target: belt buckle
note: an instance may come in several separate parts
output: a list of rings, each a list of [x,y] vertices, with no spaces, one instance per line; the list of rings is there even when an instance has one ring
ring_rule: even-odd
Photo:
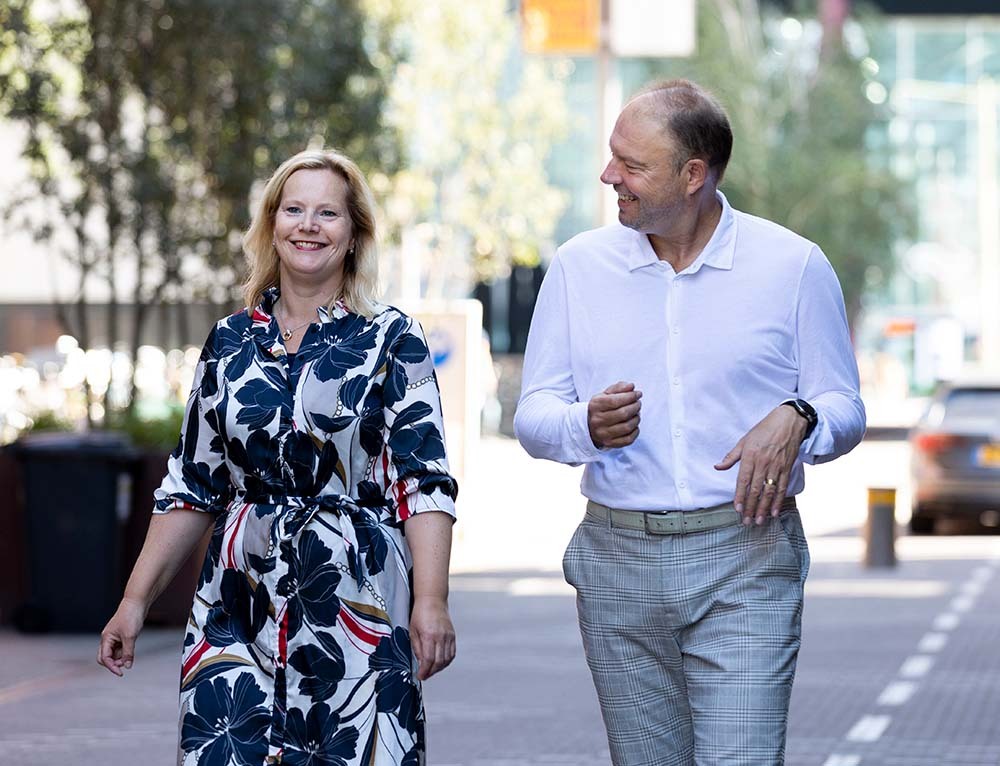
[[[644,516],[645,531],[649,534],[659,535],[674,534],[683,531],[683,520],[680,512],[673,512],[654,513],[646,512]]]

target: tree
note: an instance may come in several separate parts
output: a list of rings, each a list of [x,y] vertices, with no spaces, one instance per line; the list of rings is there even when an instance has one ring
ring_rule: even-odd
[[[244,271],[239,242],[249,218],[249,198],[254,184],[285,157],[310,145],[337,145],[364,165],[394,168],[397,158],[394,134],[380,125],[388,58],[379,52],[383,31],[370,27],[354,0],[242,0],[174,0],[168,3],[133,0],[88,0],[72,8],[34,0],[8,0],[0,12],[0,113],[24,124],[28,133],[23,154],[30,163],[37,206],[19,205],[13,214],[75,266],[80,277],[73,297],[74,313],[58,300],[60,319],[85,348],[92,345],[90,306],[96,283],[104,290],[110,348],[119,342],[119,304],[125,299],[135,307],[128,343],[133,360],[152,304],[203,299],[230,305]],[[134,381],[123,405],[133,406]]]
[[[778,222],[820,244],[837,271],[852,324],[860,309],[869,274],[880,273],[886,280],[894,268],[894,243],[913,235],[914,215],[906,188],[867,147],[870,134],[886,117],[865,95],[869,77],[865,64],[863,28],[852,26],[853,48],[837,27],[824,29],[815,19],[802,22],[762,14],[756,0],[711,0],[700,4],[698,52],[692,59],[667,66],[648,64],[646,75],[687,76],[712,90],[727,108],[733,125],[735,141],[733,158],[721,186],[734,206]]]
[[[388,47],[400,62],[389,92],[385,119],[404,137],[407,150],[405,171],[373,175],[373,184],[383,201],[388,243],[398,260],[387,272],[390,293],[436,297],[466,297],[476,281],[487,281],[509,270],[511,264],[535,264],[550,242],[555,225],[566,204],[566,195],[548,183],[544,169],[548,152],[564,131],[568,120],[563,86],[549,63],[517,56],[517,20],[505,0],[484,0],[472,4],[464,0],[366,0],[366,8],[380,28],[393,30]]]

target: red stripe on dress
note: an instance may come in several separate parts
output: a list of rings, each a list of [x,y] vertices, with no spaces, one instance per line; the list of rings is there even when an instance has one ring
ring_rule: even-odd
[[[343,622],[346,630],[372,646],[377,646],[381,638],[381,636],[365,628],[352,617],[343,607],[340,611],[339,616]]]
[[[239,528],[244,520],[251,505],[245,503],[242,509],[227,530],[227,533],[231,533],[230,539],[227,548],[227,555],[228,557],[227,568],[235,568],[234,557],[234,551],[237,533]]]
[[[199,644],[182,664],[182,679],[186,678],[194,667],[196,667],[201,658],[210,647],[206,639],[203,637]]]
[[[279,667],[285,667],[287,658],[288,614],[286,610],[281,621],[278,639],[278,663]]]

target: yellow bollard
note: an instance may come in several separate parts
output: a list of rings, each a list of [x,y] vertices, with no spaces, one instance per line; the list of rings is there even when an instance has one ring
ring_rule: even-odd
[[[864,563],[866,567],[893,567],[897,564],[894,547],[895,539],[895,500],[896,492],[894,488],[868,488],[868,514],[865,529],[865,548]]]

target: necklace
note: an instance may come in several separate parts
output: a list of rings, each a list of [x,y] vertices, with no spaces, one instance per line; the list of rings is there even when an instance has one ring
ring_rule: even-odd
[[[295,332],[304,327],[310,324],[312,320],[308,320],[300,324],[295,327],[287,329],[281,331],[282,338],[287,341],[292,337]]]

